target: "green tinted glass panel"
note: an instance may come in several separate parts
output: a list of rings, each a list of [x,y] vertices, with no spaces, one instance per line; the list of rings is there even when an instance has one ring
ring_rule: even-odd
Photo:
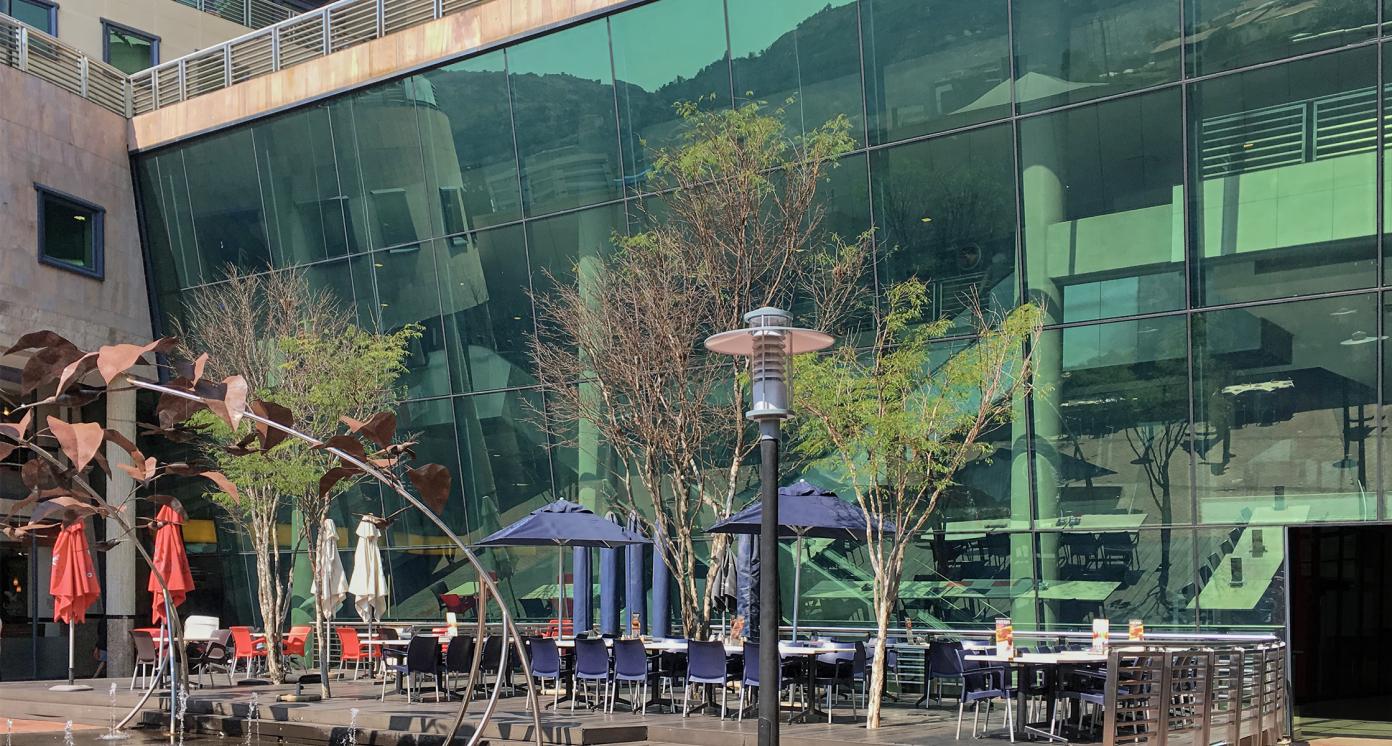
[[[192,221],[192,234],[203,266],[203,282],[215,281],[224,277],[229,266],[248,271],[265,271],[271,264],[264,209],[256,166],[254,132],[250,129],[237,129],[190,145],[184,152],[184,184]]]
[[[1283,530],[1276,527],[1240,526],[1229,528],[1201,528],[1198,532],[1198,558],[1196,578],[1191,590],[1195,597],[1186,601],[1185,609],[1198,609],[1200,624],[1206,628],[1240,627],[1246,630],[1280,634],[1287,614],[1285,594],[1287,546]]]
[[[862,27],[870,137],[873,143],[884,143],[1007,116],[1011,110],[1011,94],[1007,0],[867,0],[862,3]]]
[[[527,226],[527,242],[532,286],[537,296],[542,296],[556,283],[573,283],[586,274],[582,271],[577,275],[577,265],[583,268],[590,259],[608,254],[613,251],[615,231],[625,231],[627,222],[623,205],[610,205],[529,222]],[[539,319],[539,327],[547,328],[546,319]]]
[[[1021,120],[1019,128],[1024,214],[1024,236],[1029,296],[1044,305],[1050,322],[1068,322],[1177,309],[1184,304],[1183,151],[1181,102],[1179,90],[1168,90]]]
[[[1376,297],[1364,295],[1209,312],[1195,317],[1195,443],[1199,523],[1291,524],[1325,520],[1359,521],[1376,519],[1375,411],[1378,366]]]
[[[932,531],[906,551],[903,580],[900,587],[900,600],[904,613],[919,631],[949,624],[966,628],[990,628],[995,618],[1010,617],[1020,629],[1034,627],[1037,617],[1034,593],[1034,536],[1028,532],[1010,533],[970,532],[955,534]],[[872,594],[871,586],[863,585],[853,590],[861,599]]]
[[[394,332],[411,323],[422,326],[422,335],[409,344],[404,362],[407,371],[398,380],[398,385],[405,387],[409,399],[450,393],[449,363],[439,296],[429,283],[422,283],[420,279],[435,276],[437,272],[435,257],[438,250],[436,242],[428,242],[379,251],[358,260],[370,264],[370,288],[357,283],[355,289],[359,310],[369,313],[378,331]]]
[[[522,43],[506,50],[525,203],[527,215],[537,215],[618,198],[622,195],[613,77],[606,20],[598,20]]]
[[[1039,524],[1041,528],[1134,530],[1144,524],[1170,525],[1191,522],[1186,321],[1182,315],[1068,328],[1044,333],[1035,348],[1036,388],[1033,411]]]
[[[329,112],[327,108],[311,107],[258,125],[254,128],[259,182],[267,205],[267,218],[274,264],[279,267],[290,267],[347,254],[351,246],[348,212],[352,207],[340,183]]]
[[[1375,49],[1358,49],[1210,80],[1193,87],[1189,113],[1193,127],[1191,163],[1194,245],[1198,274],[1195,291],[1201,304],[1216,304],[1371,286],[1376,280],[1376,53]]]
[[[151,259],[157,287],[163,291],[200,284],[204,273],[194,238],[192,215],[189,207],[183,150],[174,150],[155,156],[147,156],[137,161],[138,181],[140,189],[141,215],[145,223],[144,237]]]
[[[379,248],[409,245],[441,234],[439,195],[427,182],[417,122],[417,108],[434,111],[432,88],[421,76],[413,76],[376,86],[354,96],[351,102],[358,173],[362,180],[362,190],[370,247]]]
[[[131,32],[112,26],[105,26],[107,62],[118,69],[128,73],[134,73],[157,64],[157,42],[149,36]]]
[[[369,215],[363,180],[364,160],[359,156],[358,129],[355,119],[355,97],[339,98],[327,105],[329,125],[328,133],[335,163],[345,226],[345,244],[349,253],[367,251],[373,245],[369,232]]]
[[[862,140],[864,124],[856,2],[849,0],[784,0],[776,3],[759,0],[728,0],[728,10],[736,101],[761,100],[785,108],[785,120],[792,131],[807,132],[842,114],[852,122],[851,135]]]
[[[306,282],[312,292],[327,292],[352,315],[356,324],[365,329],[375,328],[375,316],[372,310],[375,303],[371,293],[373,279],[371,261],[366,257],[355,257],[351,259],[341,259],[313,264],[302,269]]]
[[[1191,528],[1095,532],[1050,532],[1039,535],[1041,574],[1036,590],[1052,629],[1090,631],[1092,619],[1110,619],[1114,630],[1130,619],[1142,619],[1148,632],[1193,631],[1195,613],[1185,592],[1192,593],[1195,535]]]
[[[435,106],[418,109],[427,169],[440,202],[443,232],[448,235],[521,218],[521,200],[503,52],[493,52],[427,72],[423,76],[433,91]]]
[[[443,240],[438,259],[440,264],[437,280],[444,305],[456,392],[480,391],[533,385],[537,382],[529,372],[528,337],[533,333],[533,315],[529,296],[530,286],[523,226],[514,225],[462,236],[452,236]]]
[[[622,12],[611,19],[625,181],[631,189],[644,190],[656,150],[675,144],[682,129],[681,119],[674,109],[676,102],[699,102],[704,107],[729,105],[731,97],[724,10],[722,0],[666,0]]]
[[[43,31],[51,35],[55,35],[54,20],[55,11],[52,5],[28,0],[10,0],[9,9],[9,14],[20,21]]]
[[[413,447],[415,456],[411,463],[416,466],[433,463],[445,466],[454,477],[451,481],[450,492],[444,509],[439,515],[450,529],[459,535],[468,534],[468,523],[460,467],[454,401],[448,397],[402,403],[396,406],[399,433],[409,433],[412,440],[418,441]],[[390,543],[396,546],[453,546],[431,520],[417,510],[408,509],[387,529]],[[399,496],[387,491],[384,495],[385,508],[391,513],[407,505]]]
[[[1024,113],[1178,80],[1180,73],[1180,0],[1059,0],[1052,2],[1012,0],[1016,65],[1015,97]]]
[[[547,437],[535,414],[542,406],[542,394],[537,388],[488,393],[454,398],[462,464],[462,490],[468,497],[470,527],[477,539],[496,530],[555,499],[550,474],[550,454]]]
[[[1015,269],[1016,207],[1012,134],[1009,126],[998,126],[873,152],[871,165],[879,245],[882,283],[894,283],[914,276],[930,284],[933,302],[930,314],[935,317],[950,317],[966,325],[970,300],[975,295],[991,308],[1013,307],[1017,296]]]
[[[1377,15],[1376,0],[1327,0],[1312,3],[1305,0],[1275,0],[1257,7],[1243,0],[1186,0],[1186,30],[1191,74],[1199,75],[1332,48],[1368,39],[1375,34]]]

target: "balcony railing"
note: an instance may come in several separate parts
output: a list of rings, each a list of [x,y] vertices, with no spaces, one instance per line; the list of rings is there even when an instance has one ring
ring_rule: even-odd
[[[59,41],[55,38],[4,15],[0,15],[0,63],[34,75],[125,117],[131,116],[131,83],[125,73],[99,60],[90,58],[84,53]]]
[[[254,29],[262,28],[293,17],[299,9],[271,0],[173,0],[178,3]]]
[[[310,12],[295,16],[220,44],[137,73],[130,77],[133,114],[145,113],[364,43],[404,29],[420,25],[478,3],[484,0],[340,0]],[[212,4],[217,0],[196,0]]]

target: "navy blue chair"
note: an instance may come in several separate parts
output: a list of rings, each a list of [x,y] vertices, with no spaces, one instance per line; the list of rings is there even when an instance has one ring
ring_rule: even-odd
[[[942,680],[953,680],[960,684],[963,678],[962,663],[962,643],[958,641],[934,641],[929,646],[926,663],[924,700],[928,698],[933,683],[938,682],[937,704],[942,704]]]
[[[856,640],[851,647],[835,653],[818,656],[818,669],[815,685],[825,691],[825,706],[827,711],[828,723],[832,722],[835,697],[843,686],[851,690],[852,716],[856,716],[856,685],[860,683],[862,696],[864,692],[866,661],[865,644]],[[831,662],[822,659],[827,655],[835,656]]]
[[[719,641],[697,641],[693,640],[688,642],[687,653],[688,657],[682,708],[684,717],[688,717],[691,686],[699,684],[719,685],[721,689],[721,718],[725,718],[728,675],[724,643]]]
[[[613,712],[614,702],[620,682],[628,682],[632,701],[632,710],[636,711],[640,708],[637,697],[641,697],[642,712],[646,715],[646,705],[648,697],[648,683],[650,678],[646,648],[641,640],[615,640],[613,644],[614,663],[613,670],[613,683],[609,700],[609,713]]]
[[[604,708],[604,699],[607,695],[610,682],[609,657],[606,642],[601,639],[575,639],[575,668],[572,682],[574,690],[571,705],[572,713],[581,690],[585,692],[588,704],[593,708],[598,700],[600,710]],[[592,682],[597,690],[593,698],[589,693],[589,686]],[[602,685],[604,691],[598,691]]]
[[[562,667],[561,658],[555,639],[551,638],[533,638],[529,644],[531,672],[532,677],[537,680],[540,689],[548,679],[553,685],[553,709],[558,705],[561,686]]]
[[[978,737],[977,728],[980,715],[980,705],[984,700],[987,704],[986,720],[981,731],[982,736],[989,729],[990,709],[996,699],[1003,700],[1005,705],[1005,723],[1010,735],[1010,740],[1014,742],[1014,720],[1010,702],[1012,694],[1009,684],[1009,675],[1007,669],[1000,665],[991,665],[978,661],[965,660],[965,653],[959,652],[963,684],[959,704],[956,738],[960,741],[960,733],[965,705],[971,702],[974,706],[973,737]]]
[[[1081,731],[1085,712],[1090,704],[1093,710],[1092,725],[1096,723],[1095,713],[1103,711],[1105,704],[1105,694],[1106,674],[1101,671],[1083,667],[1071,667],[1063,670],[1060,674],[1058,700],[1076,702],[1077,726]],[[1053,733],[1059,716],[1064,712],[1064,708],[1056,706],[1055,719],[1050,725],[1050,732]]]
[[[743,653],[740,695],[738,705],[737,721],[742,722],[744,712],[747,708],[747,694],[752,689],[759,689],[762,697],[760,677],[759,644],[747,641],[743,643]],[[775,690],[775,696],[781,689],[783,671],[780,666],[780,680]]]
[[[440,701],[442,694],[442,674],[439,655],[439,639],[431,635],[414,635],[408,644],[403,664],[390,664],[388,670],[404,676],[408,703],[412,702],[413,692],[419,688],[419,677],[423,674],[428,674],[435,678],[436,701]]]

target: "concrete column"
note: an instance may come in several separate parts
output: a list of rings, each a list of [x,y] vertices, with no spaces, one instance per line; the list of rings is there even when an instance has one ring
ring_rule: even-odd
[[[132,672],[133,654],[129,633],[135,625],[137,585],[137,553],[135,543],[140,536],[125,534],[115,519],[107,519],[106,537],[121,541],[105,555],[106,573],[104,584],[107,620],[107,675],[115,677],[127,676]],[[105,455],[111,467],[111,473],[107,478],[105,494],[109,503],[120,511],[128,524],[133,526],[136,518],[133,496],[134,480],[117,465],[132,463],[129,454],[121,447],[108,442]],[[116,385],[106,395],[106,427],[120,433],[134,442],[137,436],[135,391]]]

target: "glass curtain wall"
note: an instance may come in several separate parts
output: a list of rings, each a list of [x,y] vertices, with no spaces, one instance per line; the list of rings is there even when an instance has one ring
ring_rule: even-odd
[[[574,279],[574,265],[611,249],[613,236],[661,218],[661,197],[649,191],[654,154],[680,134],[677,101],[711,108],[765,100],[795,133],[844,115],[858,144],[824,186],[828,226],[845,235],[875,231],[879,286],[914,276],[931,283],[935,315],[959,317],[973,296],[1000,310],[1027,299],[1043,306],[1048,326],[1036,349],[1036,391],[987,437],[988,452],[965,468],[908,560],[902,617],[920,624],[982,624],[1005,612],[1025,624],[1077,629],[1096,617],[1142,617],[1155,628],[1274,628],[1284,622],[1282,526],[1315,522],[1375,522],[1387,518],[1378,419],[1390,396],[1384,232],[1389,213],[1383,97],[1392,73],[1377,29],[1385,11],[1376,0],[1275,1],[1257,11],[1237,0],[659,0],[137,157],[136,168],[154,297],[163,320],[177,317],[184,296],[221,279],[229,266],[256,273],[298,267],[353,308],[360,324],[385,331],[416,322],[427,330],[410,352],[399,417],[420,439],[421,457],[446,463],[457,475],[448,516],[453,528],[474,539],[559,496],[607,509],[615,493],[612,456],[599,441],[555,448],[576,426],[547,420],[524,340],[535,324],[531,294]],[[402,519],[387,537],[396,618],[436,617],[441,593],[469,590],[467,572],[426,522]],[[869,576],[854,546],[822,542],[810,547],[801,617],[811,623],[866,623],[869,611],[856,590]],[[555,555],[520,549],[486,555],[527,619],[546,618]],[[343,522],[364,509],[391,510],[395,500],[365,487],[340,505]],[[240,542],[217,535],[205,551],[244,564]],[[943,357],[970,343],[964,325],[938,348]]]

